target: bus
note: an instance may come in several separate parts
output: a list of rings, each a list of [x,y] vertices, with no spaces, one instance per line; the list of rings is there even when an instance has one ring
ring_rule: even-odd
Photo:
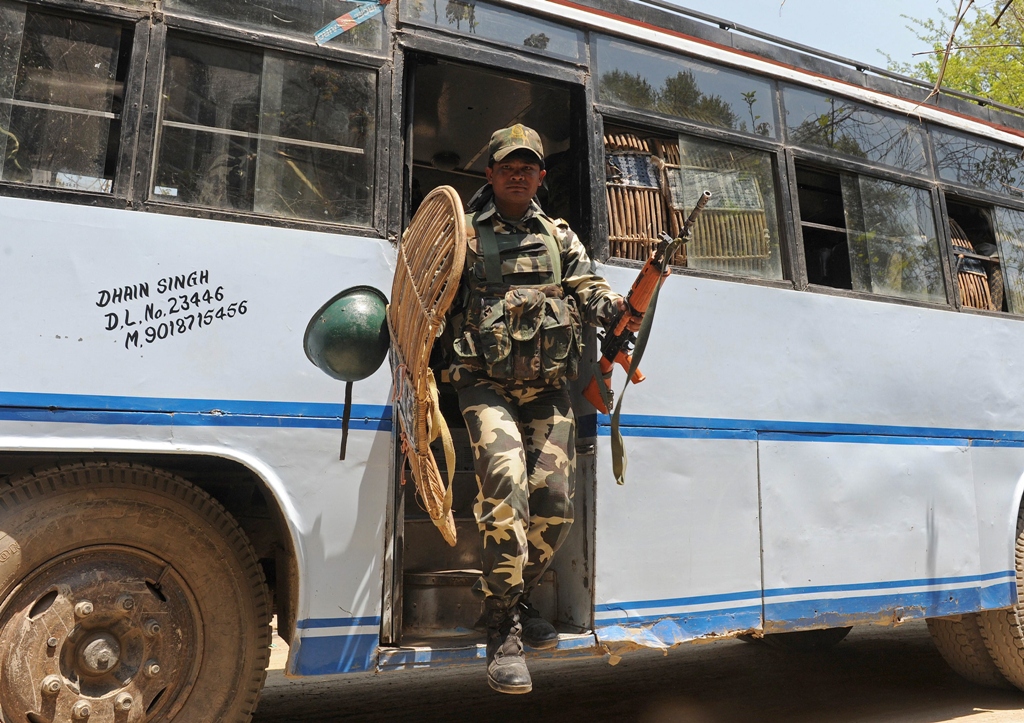
[[[335,0],[0,0],[0,558],[0,709],[8,720],[250,720],[265,677],[273,618],[289,649],[285,673],[299,677],[478,663],[485,657],[472,585],[480,568],[471,458],[452,389],[441,377],[439,401],[455,437],[453,508],[458,544],[445,545],[404,472],[388,364],[357,385],[347,411],[342,386],[308,362],[302,336],[312,314],[341,290],[358,285],[390,290],[400,234],[427,192],[447,184],[466,201],[482,185],[490,132],[520,122],[540,132],[549,178],[538,199],[550,215],[568,220],[615,289],[625,292],[662,232],[674,235],[703,189],[713,194],[664,287],[640,385],[631,387],[621,422],[630,464],[622,487],[611,476],[610,421],[581,398],[588,374],[574,382],[579,432],[575,526],[532,601],[561,631],[557,650],[536,655],[612,655],[739,635],[788,647],[836,644],[852,626],[926,619],[944,658],[971,681],[1024,687],[1024,384],[1024,117],[1014,109],[926,85],[657,0],[394,0],[376,5]],[[365,20],[330,39],[317,32],[354,9]],[[347,454],[339,460],[341,420],[351,416]]]

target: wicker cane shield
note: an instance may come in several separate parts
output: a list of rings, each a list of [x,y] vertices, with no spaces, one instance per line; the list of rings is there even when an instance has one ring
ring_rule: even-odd
[[[448,428],[439,410],[436,383],[429,361],[432,348],[458,289],[466,254],[466,233],[463,207],[457,192],[448,185],[435,189],[425,198],[399,243],[397,264],[387,318],[391,336],[391,355],[396,413],[400,423],[403,450],[409,461],[417,490],[430,517],[450,546],[456,545],[456,532],[451,509],[451,482],[454,471],[454,450]],[[430,447],[431,441],[442,439],[445,451],[448,481],[445,485]]]

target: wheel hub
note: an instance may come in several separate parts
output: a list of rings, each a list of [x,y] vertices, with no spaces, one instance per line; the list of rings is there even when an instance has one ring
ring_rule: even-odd
[[[95,676],[101,675],[116,665],[120,655],[120,646],[117,639],[110,632],[102,631],[88,635],[79,647],[77,659],[83,674]]]
[[[84,548],[54,559],[25,581],[0,612],[0,709],[38,723],[53,721],[87,721],[91,723],[120,723],[140,721],[162,714],[169,717],[181,705],[194,681],[202,647],[198,612],[193,596],[184,581],[162,560],[139,550],[116,546]]]

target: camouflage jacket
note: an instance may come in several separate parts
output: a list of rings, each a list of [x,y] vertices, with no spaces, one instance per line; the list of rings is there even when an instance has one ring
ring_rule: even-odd
[[[536,288],[551,296],[552,290],[568,299],[568,307],[562,309],[556,304],[545,313],[572,316],[594,326],[609,326],[617,316],[616,301],[618,297],[603,278],[594,274],[594,266],[581,242],[564,221],[549,219],[535,202],[522,219],[512,222],[502,218],[491,200],[478,214],[467,216],[467,223],[477,223],[469,230],[469,241],[461,286],[449,318],[456,351],[452,372],[460,368],[475,369],[495,378],[532,379],[534,371],[548,383],[561,376],[575,378],[578,354],[582,340],[576,331],[566,343],[578,351],[569,354],[568,367],[558,365],[550,355],[560,358],[565,356],[556,332],[548,328],[564,323],[553,319],[537,323],[552,334],[543,335],[544,350],[531,362],[523,338],[531,333],[516,326],[518,311],[529,307]],[[481,339],[477,332],[491,310],[478,311],[467,319],[466,308],[474,292],[479,293],[480,287],[489,287],[488,297],[502,296],[509,291],[504,313],[510,317],[508,327],[512,340],[503,339],[503,329],[497,329],[498,338]],[[476,227],[490,222],[499,250],[501,290],[488,283],[485,259]],[[505,356],[511,346],[514,371],[502,368]],[[548,249],[556,246],[559,254],[555,264]],[[479,365],[469,357],[478,352],[483,363]],[[561,279],[560,288],[551,286],[556,276]],[[501,313],[496,306],[492,313]],[[486,348],[476,348],[482,342]],[[522,288],[521,294],[513,291]]]

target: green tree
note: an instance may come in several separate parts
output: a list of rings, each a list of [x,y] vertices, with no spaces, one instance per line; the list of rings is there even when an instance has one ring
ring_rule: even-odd
[[[919,38],[933,50],[916,64],[888,62],[890,69],[934,83],[938,80],[946,48],[952,32],[956,28],[949,58],[942,76],[942,85],[1018,107],[1024,107],[1024,2],[1013,1],[1008,8],[1006,0],[997,0],[989,3],[964,3],[966,14],[957,27],[958,3],[952,2],[948,10],[938,9],[938,18],[922,19],[907,17]]]

